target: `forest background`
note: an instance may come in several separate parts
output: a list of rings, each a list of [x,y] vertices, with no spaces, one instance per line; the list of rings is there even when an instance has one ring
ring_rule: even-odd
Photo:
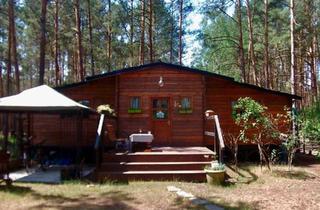
[[[301,106],[309,105],[316,101],[319,95],[320,47],[319,41],[320,27],[320,0],[198,0],[66,0],[0,0],[0,96],[15,94],[27,88],[43,84],[57,86],[69,83],[82,81],[88,76],[161,60],[166,62],[185,65],[234,77],[236,80],[257,85],[266,88],[303,96]]]

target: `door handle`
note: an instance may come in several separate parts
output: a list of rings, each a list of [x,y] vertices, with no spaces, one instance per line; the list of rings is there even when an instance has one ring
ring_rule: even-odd
[[[167,122],[170,127],[171,123],[169,119]]]

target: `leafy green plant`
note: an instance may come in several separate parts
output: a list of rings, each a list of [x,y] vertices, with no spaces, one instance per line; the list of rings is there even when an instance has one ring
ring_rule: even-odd
[[[185,109],[181,108],[178,110],[179,114],[190,114],[194,111],[190,108],[187,108]]]
[[[301,111],[298,117],[300,128],[300,132],[303,138],[310,142],[315,144],[319,144],[320,142],[320,100],[319,100],[311,106],[306,108]]]
[[[282,140],[282,144],[285,148],[288,156],[288,164],[289,172],[292,168],[292,162],[297,149],[299,148],[300,144],[299,136],[292,130],[292,127],[293,123],[299,122],[295,120],[296,116],[293,115],[291,110],[289,108],[285,107],[284,108],[284,114],[279,112],[274,120],[274,121],[277,126],[277,128],[279,132],[279,136]]]
[[[128,109],[128,112],[129,114],[142,113],[142,110],[140,109],[134,109],[130,108],[132,109]]]
[[[260,158],[260,166],[262,167],[263,160],[267,165],[271,171],[270,162],[270,158],[266,149],[265,146],[268,143],[264,141],[268,139],[272,139],[278,135],[278,133],[274,126],[270,116],[267,113],[267,108],[249,97],[239,98],[233,107],[232,114],[234,120],[236,124],[240,127],[239,140],[243,142],[249,142],[257,144]]]
[[[10,135],[8,137],[8,145],[7,150],[10,154],[10,158],[15,160],[18,159],[19,159],[20,155],[18,140],[17,140],[16,136]],[[4,136],[1,132],[0,135],[0,150],[4,149],[3,148],[4,140]]]
[[[206,170],[215,171],[224,171],[225,169],[225,164],[219,163],[215,163],[217,164],[213,164],[209,166],[206,166],[205,168]]]

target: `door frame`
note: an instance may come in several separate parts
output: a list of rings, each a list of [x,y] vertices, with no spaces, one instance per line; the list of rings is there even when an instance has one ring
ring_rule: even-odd
[[[169,127],[168,135],[169,133],[168,146],[172,145],[171,144],[172,138],[172,118],[171,120],[172,115],[171,111],[172,111],[171,103],[172,97],[168,95],[162,95],[160,96],[151,96],[150,99],[149,103],[150,105],[150,114],[149,121],[151,126],[151,130],[155,138],[154,126],[154,122],[157,121],[167,121],[169,122],[168,129]],[[168,101],[168,110],[167,108],[168,113],[167,116],[168,116],[167,120],[161,119],[157,119],[156,121],[153,117],[153,109],[154,111],[153,104],[153,100],[156,99],[167,99]]]

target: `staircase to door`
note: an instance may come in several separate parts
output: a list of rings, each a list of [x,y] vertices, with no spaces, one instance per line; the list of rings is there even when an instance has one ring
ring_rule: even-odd
[[[206,177],[205,176],[204,167],[210,164],[214,157],[214,153],[210,150],[204,147],[160,147],[158,148],[153,148],[151,152],[121,153],[105,153],[100,167],[96,172],[96,177],[98,181],[111,180],[127,181],[130,180],[178,180],[198,182],[205,181]]]

